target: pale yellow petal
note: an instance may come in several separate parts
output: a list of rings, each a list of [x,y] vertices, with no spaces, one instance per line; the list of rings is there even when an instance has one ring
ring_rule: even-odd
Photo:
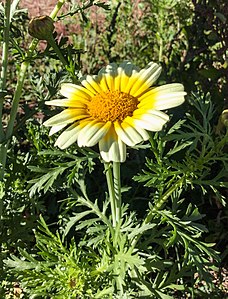
[[[128,61],[124,62],[125,63],[120,64],[120,66],[122,69],[121,76],[120,91],[127,93],[129,93],[129,90],[131,86],[132,85],[128,84],[131,79],[132,76],[139,71],[139,67],[138,69],[135,65]]]
[[[121,63],[117,70],[118,74],[118,75],[115,79],[115,90],[118,90],[122,92],[128,93],[128,88],[127,88],[129,80],[133,74],[137,71],[138,71],[138,68],[130,62],[128,61],[124,61],[126,62]]]
[[[131,127],[134,128],[136,129],[134,130],[138,130],[137,131],[141,136],[142,140],[146,141],[147,140],[151,137],[150,136],[146,130],[139,127],[136,128],[134,125],[133,119],[132,117],[129,117],[125,118],[123,122],[121,123],[125,125],[126,124]]]
[[[114,83],[115,79],[117,76],[117,65],[114,63],[110,63],[112,64],[107,65],[103,72],[104,74],[106,83],[109,90],[111,91],[115,90],[114,87]]]
[[[176,83],[172,84],[169,84],[154,88],[153,88],[147,92],[139,98],[140,103],[138,105],[139,108],[147,106],[157,110],[163,110],[168,109],[180,105],[185,101],[184,97],[186,94],[186,92],[184,92],[184,88],[182,84]]]
[[[73,122],[76,120],[78,120],[89,117],[88,116],[88,115],[85,110],[86,109],[73,109],[69,108],[56,115],[52,117],[46,121],[44,123],[45,126],[52,126],[68,124]]]
[[[145,93],[139,97],[138,98],[139,101],[141,101],[153,95],[158,93],[160,94],[164,94],[176,92],[183,92],[184,90],[184,86],[182,84],[178,83],[170,83],[172,84],[167,84],[157,87],[153,87],[151,88]]]
[[[117,75],[114,80],[114,90],[120,91],[121,85],[121,79],[122,71],[123,71],[121,67],[118,67],[117,70]]]
[[[65,83],[61,85],[60,93],[65,97],[70,99],[74,98],[75,99],[79,98],[86,99],[90,99],[91,96],[93,96],[93,93],[92,93],[88,90],[82,86],[70,83]]]
[[[80,108],[86,108],[86,104],[90,103],[89,102],[89,100],[82,99],[78,100],[70,99],[55,99],[57,100],[47,101],[45,103],[46,105],[57,106],[63,107]]]
[[[80,147],[84,146],[91,147],[98,143],[107,133],[109,129],[112,124],[111,122],[103,123],[105,122],[99,122],[96,120],[94,120],[87,124],[80,132],[78,138],[78,144]]]
[[[57,139],[55,143],[55,146],[57,146],[61,149],[64,149],[68,147],[73,144],[77,140],[79,131],[83,128],[77,123],[75,123],[66,129]]]
[[[132,119],[133,124],[137,127],[139,126],[141,128],[145,129],[149,131],[161,131],[164,125],[169,119],[168,115],[160,111],[153,110],[151,113],[144,113],[140,114],[140,111],[137,111],[137,113],[134,113]]]
[[[129,146],[133,146],[143,141],[144,140],[143,138],[137,130],[136,128],[131,126],[126,122],[118,123],[120,122],[115,122],[114,125],[116,132],[119,137],[123,142]]]
[[[99,148],[102,159],[107,162],[113,161],[114,162],[124,162],[126,159],[126,146],[124,142],[119,138],[115,131],[113,127],[111,127],[109,131],[99,142]]]
[[[107,73],[107,66],[106,68],[102,68],[99,72],[98,75],[97,80],[102,90],[102,91],[107,92],[109,91],[109,87],[108,83],[106,79]]]
[[[130,91],[135,83],[138,79],[139,68],[132,64],[128,66],[128,70],[126,72],[125,77],[126,77],[123,84],[121,84],[121,91],[125,92],[126,93],[130,93]]]
[[[98,82],[98,78],[97,77],[99,76],[93,76],[87,75],[87,76],[82,78],[81,80],[81,84],[94,95],[98,93],[101,93],[102,91],[102,89]]]
[[[56,133],[61,130],[66,126],[68,125],[66,124],[62,124],[64,125],[60,125],[52,126],[49,132],[49,136],[50,136]]]
[[[130,94],[135,97],[138,97],[151,87],[152,84],[157,80],[160,75],[161,71],[161,67],[158,64],[150,62],[148,65],[145,69],[142,69],[139,73],[134,76],[137,77],[137,80],[134,78],[131,79],[134,80],[134,84],[133,82],[132,87],[130,90]]]

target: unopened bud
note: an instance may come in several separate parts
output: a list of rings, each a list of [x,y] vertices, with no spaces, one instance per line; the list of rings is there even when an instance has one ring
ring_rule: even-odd
[[[227,109],[223,111],[221,115],[221,121],[223,125],[227,128],[228,128],[228,109]]]
[[[52,34],[54,30],[54,28],[53,19],[48,16],[39,16],[41,17],[36,17],[32,18],[30,22],[29,21],[28,31],[31,36],[40,40],[48,40],[49,38]]]
[[[225,129],[223,128],[227,128],[228,130],[228,109],[225,109],[222,113],[219,118],[218,125],[216,127],[216,134],[221,134],[219,133]]]

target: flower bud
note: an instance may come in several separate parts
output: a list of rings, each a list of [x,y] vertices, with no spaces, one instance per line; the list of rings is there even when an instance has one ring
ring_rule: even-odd
[[[223,125],[227,128],[228,128],[228,109],[227,109],[223,111],[221,115],[221,121]]]
[[[225,109],[222,113],[219,118],[218,123],[216,127],[216,134],[221,134],[219,133],[225,129],[223,128],[227,128],[228,130],[228,109]]]
[[[50,36],[53,33],[54,29],[53,19],[48,16],[39,16],[41,17],[36,17],[32,18],[30,22],[29,21],[28,31],[31,36],[40,40],[48,40]]]

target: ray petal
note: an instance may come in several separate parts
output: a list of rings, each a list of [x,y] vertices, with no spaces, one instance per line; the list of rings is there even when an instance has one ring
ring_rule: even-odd
[[[169,119],[168,115],[159,111],[154,110],[150,112],[152,113],[135,114],[132,118],[133,119],[132,122],[133,122],[135,126],[139,126],[141,128],[145,129],[149,131],[160,131],[164,125]]]
[[[117,73],[119,74],[115,77],[115,82],[114,89],[119,91],[126,92],[126,89],[125,89],[132,74],[133,68],[135,68],[135,67],[131,62],[125,61],[122,63],[121,63],[117,69]]]
[[[165,93],[165,94],[169,93],[178,92],[183,92],[184,90],[184,86],[182,84],[178,83],[172,83],[170,84],[166,84],[161,86],[155,87],[150,88],[147,92],[142,95],[143,96],[138,97],[138,100],[141,101],[150,96],[158,93],[161,94]]]
[[[113,127],[111,127],[109,131],[99,142],[99,149],[102,157],[104,161],[108,162],[112,161],[117,162],[124,162],[126,159],[126,146],[124,142],[119,138],[115,131]]]
[[[73,122],[73,121],[82,119],[88,117],[88,115],[85,110],[86,109],[69,109],[71,108],[63,110],[61,113],[60,113],[52,117],[43,123],[44,126],[52,126],[68,124]]]
[[[162,110],[167,109],[180,105],[185,101],[184,97],[186,94],[186,92],[184,92],[184,88],[182,84],[174,83],[176,84],[169,84],[162,86],[154,88],[147,92],[141,97],[139,99],[140,102],[138,106],[139,108],[151,104],[151,108],[153,108],[158,110]]]
[[[133,85],[130,91],[130,94],[135,97],[137,97],[139,96],[148,89],[150,88],[153,83],[157,80],[160,75],[161,71],[161,67],[157,64],[152,62],[148,64],[148,65],[146,68],[141,70],[137,75],[138,78]]]
[[[81,98],[85,99],[89,99],[92,95],[93,97],[93,93],[92,93],[88,90],[82,86],[70,83],[63,83],[61,86],[60,93],[65,97],[70,99],[73,97],[74,99],[78,97]]]
[[[133,118],[128,116],[128,117],[124,119],[123,123],[125,124],[125,123],[127,124],[136,130],[137,130],[137,131],[141,136],[141,138],[145,141],[149,139],[150,137],[150,136],[146,130],[142,128],[138,127],[136,128],[134,125]]]
[[[114,85],[115,87],[114,83],[115,79],[116,78],[118,73],[117,72],[117,65],[114,63],[112,63],[108,65],[107,64],[106,68],[104,68],[103,72],[105,77],[107,86],[110,91],[113,91],[114,89]]]
[[[130,93],[130,91],[135,83],[138,79],[139,69],[138,67],[132,64],[128,64],[130,65],[127,65],[127,68],[125,72],[125,76],[129,78],[126,78],[125,83],[121,84],[121,91],[125,92],[126,93]]]
[[[150,104],[151,108],[158,110],[163,110],[175,107],[181,105],[185,100],[184,96],[187,94],[184,92],[180,92],[182,93],[176,93],[168,94],[160,96],[158,96],[152,101],[154,102],[152,106],[150,102],[151,101],[143,101],[137,106],[140,107],[144,107],[148,106],[148,102]]]
[[[123,71],[123,69],[119,66],[117,69],[117,75],[114,80],[114,90],[120,91],[121,89],[121,78]]]
[[[128,93],[129,89],[126,87],[128,87],[128,83],[131,77],[134,73],[137,69],[138,70],[135,65],[128,61],[124,61],[124,62],[120,64],[119,70],[120,78],[119,90],[123,92]]]
[[[168,121],[169,118],[167,114],[161,111],[152,109],[147,109],[145,113],[145,110],[142,108],[140,109],[135,110],[133,114],[133,118],[136,117],[142,116],[143,118],[143,116],[148,114],[149,115],[154,115],[163,119],[167,121]]]
[[[55,143],[55,146],[57,146],[61,149],[64,149],[68,147],[73,144],[73,143],[77,141],[78,135],[82,127],[80,124],[76,123],[77,124],[73,124],[65,130],[64,131],[57,139]]]
[[[106,78],[107,76],[107,67],[105,68],[103,68],[99,71],[97,79],[102,90],[102,91],[107,92],[109,91],[109,86]]]
[[[114,125],[116,132],[119,137],[123,142],[129,146],[133,146],[143,141],[144,140],[143,138],[136,129],[126,122],[122,122],[121,125],[119,122],[115,122]]]
[[[82,78],[81,80],[81,84],[87,89],[94,95],[98,93],[101,93],[102,92],[102,88],[100,86],[98,82],[98,76],[93,76],[87,75],[87,76]]]
[[[86,104],[89,103],[89,100],[82,99],[78,100],[68,99],[55,99],[57,100],[47,101],[44,103],[47,105],[57,106],[64,107],[81,108],[86,108]]]
[[[49,132],[49,136],[50,136],[56,133],[61,130],[66,126],[68,125],[66,124],[62,124],[64,125],[60,125],[52,126]]]
[[[83,128],[79,134],[78,139],[78,144],[80,147],[83,146],[91,147],[98,143],[107,133],[111,125],[111,122],[109,122],[105,123],[96,121],[92,121]]]

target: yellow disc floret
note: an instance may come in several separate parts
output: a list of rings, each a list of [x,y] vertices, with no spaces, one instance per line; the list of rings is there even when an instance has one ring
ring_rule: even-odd
[[[105,122],[109,121],[114,122],[118,120],[122,121],[128,116],[132,116],[133,112],[137,109],[138,99],[126,93],[118,91],[108,91],[110,92],[105,92],[97,94],[93,97],[88,105],[88,113],[94,118]]]

